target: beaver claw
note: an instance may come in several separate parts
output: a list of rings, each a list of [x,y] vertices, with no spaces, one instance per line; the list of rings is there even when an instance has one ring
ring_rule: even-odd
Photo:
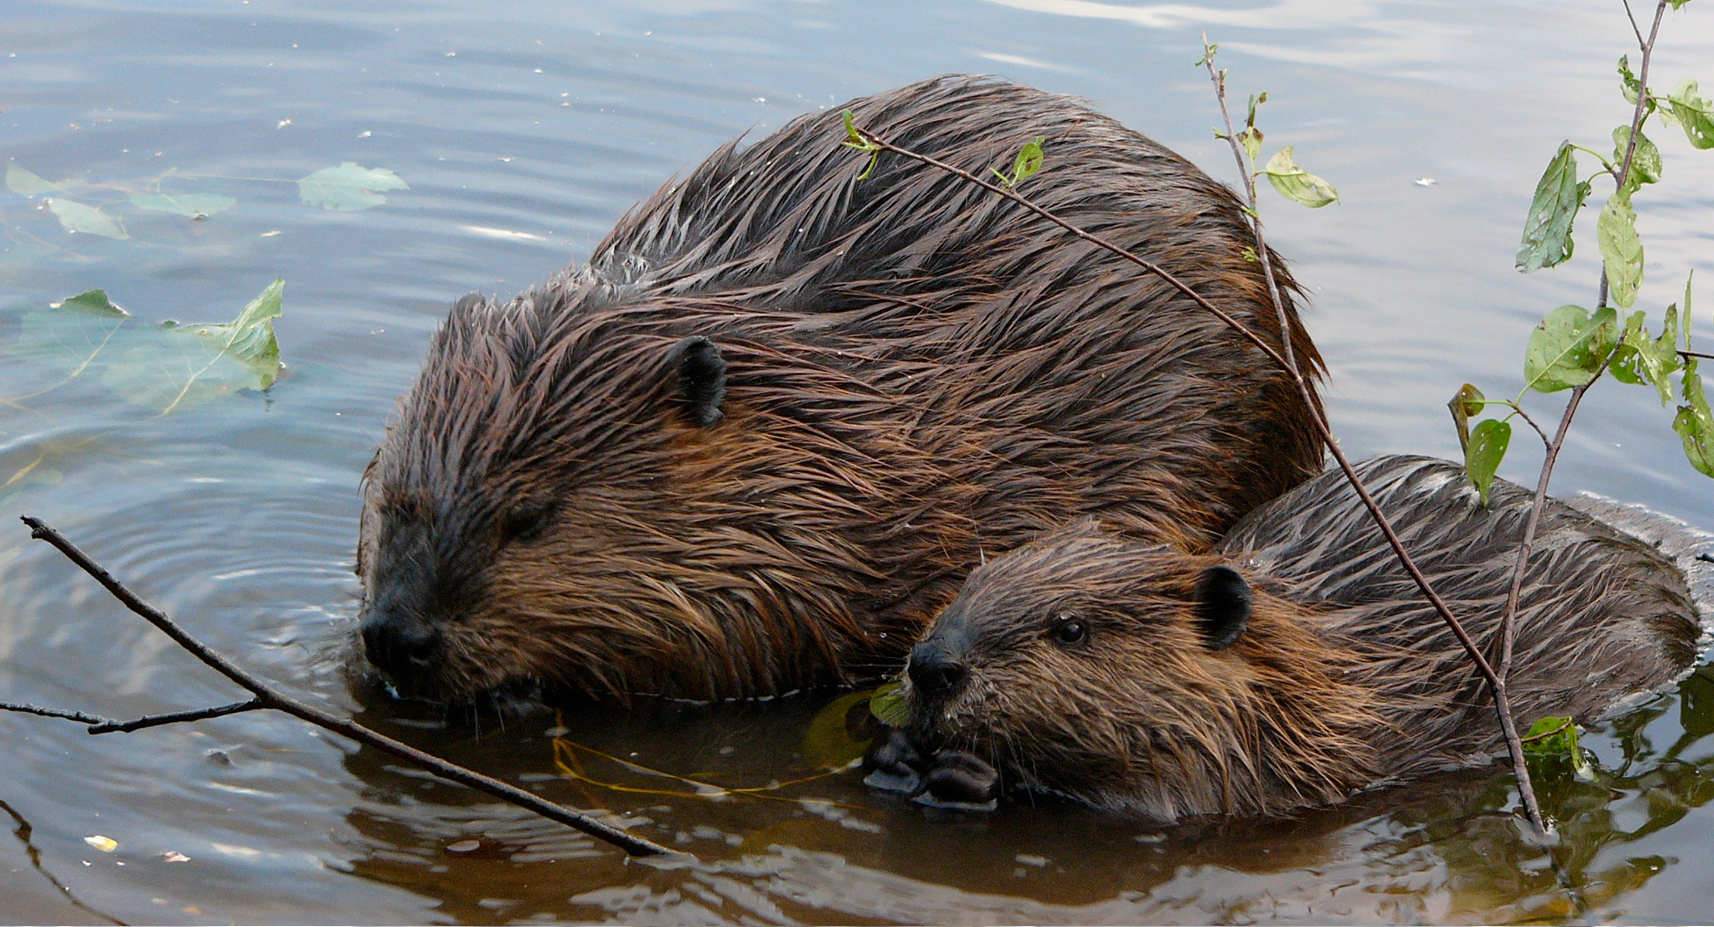
[[[905,793],[912,796],[922,789],[922,773],[927,761],[908,736],[902,730],[888,729],[886,736],[873,747],[865,759],[871,770],[863,781],[865,785],[878,790]]]
[[[943,749],[926,758],[915,742],[902,731],[891,728],[885,737],[872,748],[866,759],[871,770],[863,781],[872,788],[906,794],[913,802],[935,808],[989,811],[997,807],[1001,784],[999,772],[991,765],[969,753],[950,749]]]

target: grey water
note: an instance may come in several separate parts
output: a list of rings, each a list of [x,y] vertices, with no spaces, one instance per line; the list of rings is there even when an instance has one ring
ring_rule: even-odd
[[[1703,665],[1674,692],[1590,729],[1597,779],[1547,778],[1541,796],[1564,836],[1551,854],[1523,837],[1502,768],[1459,774],[1291,820],[1155,829],[1058,806],[1013,806],[991,816],[933,816],[826,768],[824,697],[688,711],[437,716],[363,698],[346,673],[358,589],[351,573],[361,471],[450,303],[471,290],[507,296],[587,253],[628,207],[735,135],[762,136],[801,114],[943,72],[991,73],[1080,97],[1235,184],[1207,74],[1194,66],[1203,32],[1220,45],[1237,103],[1262,90],[1265,140],[1339,187],[1341,203],[1312,212],[1268,194],[1267,228],[1312,297],[1304,318],[1328,363],[1327,398],[1336,431],[1352,457],[1395,452],[1459,455],[1445,402],[1467,380],[1494,397],[1517,393],[1529,329],[1553,306],[1594,303],[1599,264],[1588,210],[1575,257],[1561,268],[1520,276],[1512,261],[1536,177],[1563,138],[1603,150],[1628,114],[1613,66],[1636,42],[1615,2],[1137,2],[1133,0],[673,0],[393,4],[356,0],[6,0],[0,7],[0,160],[55,187],[0,197],[0,698],[124,718],[227,702],[240,695],[115,603],[14,520],[43,516],[207,642],[308,699],[564,803],[619,812],[639,833],[697,853],[701,866],[655,866],[282,717],[259,713],[100,738],[60,721],[0,713],[0,922],[418,922],[829,923],[1706,921],[1714,899],[1714,671]],[[160,415],[107,382],[64,374],[10,352],[47,306],[98,287],[143,323],[229,320],[277,276],[286,280],[277,336],[286,374],[267,391],[237,390]],[[1555,493],[1592,492],[1714,530],[1714,485],[1690,467],[1653,390],[1603,382],[1584,403],[1556,474]],[[1665,178],[1636,197],[1647,262],[1639,309],[1682,303],[1687,274],[1714,281],[1714,152],[1693,152],[1677,128],[1655,124]],[[1668,12],[1650,83],[1714,77],[1714,9]],[[404,181],[370,209],[330,210],[303,201],[297,179],[348,162]],[[200,219],[138,207],[131,196],[220,195],[234,202]],[[50,198],[101,209],[116,225],[71,233]],[[1502,476],[1531,483],[1540,455],[1521,428]],[[1696,326],[1712,340],[1714,295],[1697,298]],[[1536,397],[1531,412],[1554,419],[1558,397]]]

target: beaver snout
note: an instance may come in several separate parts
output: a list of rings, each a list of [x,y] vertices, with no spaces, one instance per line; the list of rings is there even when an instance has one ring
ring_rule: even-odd
[[[436,669],[444,650],[444,638],[436,624],[409,608],[393,606],[384,603],[370,610],[362,619],[361,630],[368,659],[403,693],[413,689]]]
[[[969,675],[969,668],[962,655],[944,641],[932,637],[917,644],[911,651],[907,671],[912,684],[925,700],[952,697],[962,687]]]

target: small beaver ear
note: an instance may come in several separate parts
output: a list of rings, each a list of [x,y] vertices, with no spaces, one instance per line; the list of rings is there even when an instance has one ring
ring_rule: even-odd
[[[1225,566],[1215,566],[1205,569],[1198,581],[1195,594],[1200,628],[1208,649],[1217,651],[1234,643],[1242,636],[1252,612],[1252,600],[1250,588],[1244,578],[1234,570]]]
[[[726,364],[718,347],[706,337],[694,336],[682,340],[675,349],[681,392],[691,418],[698,426],[707,427],[716,424],[724,417],[720,407],[726,395]]]

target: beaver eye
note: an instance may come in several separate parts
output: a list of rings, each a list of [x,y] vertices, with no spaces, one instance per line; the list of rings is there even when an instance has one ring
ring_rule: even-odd
[[[1063,645],[1072,645],[1080,643],[1086,639],[1088,634],[1087,626],[1074,615],[1062,614],[1055,617],[1050,633],[1055,641]]]
[[[502,518],[500,526],[502,544],[516,541],[529,541],[540,535],[554,513],[551,504],[526,503],[510,509]]]

